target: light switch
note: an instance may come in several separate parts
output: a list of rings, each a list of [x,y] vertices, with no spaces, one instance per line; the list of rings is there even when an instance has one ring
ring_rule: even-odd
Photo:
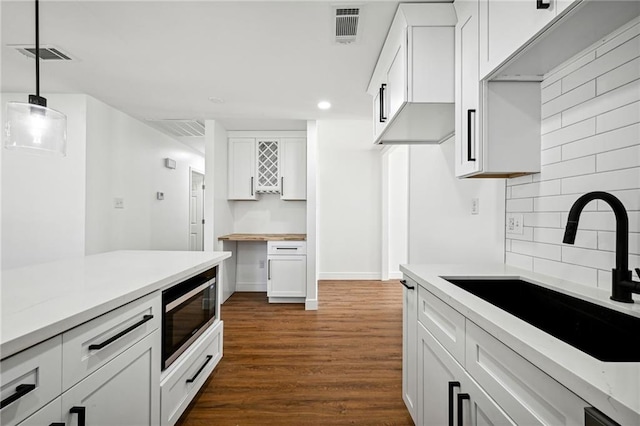
[[[115,197],[117,198],[114,198],[114,207],[117,209],[124,209],[124,199],[119,197]]]
[[[157,192],[156,195],[157,200],[164,200],[164,193],[162,192]]]

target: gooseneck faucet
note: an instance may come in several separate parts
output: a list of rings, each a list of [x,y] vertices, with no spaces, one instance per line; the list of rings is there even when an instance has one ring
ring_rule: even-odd
[[[563,240],[564,244],[574,244],[580,215],[585,206],[591,201],[597,199],[603,200],[611,206],[616,218],[616,266],[612,271],[612,294],[610,298],[615,301],[630,303],[634,303],[631,294],[636,293],[640,294],[640,283],[632,281],[632,274],[628,267],[628,236],[629,232],[628,217],[625,207],[619,199],[610,193],[599,191],[594,191],[583,195],[576,200],[570,210]],[[640,278],[640,269],[636,267],[636,271]]]

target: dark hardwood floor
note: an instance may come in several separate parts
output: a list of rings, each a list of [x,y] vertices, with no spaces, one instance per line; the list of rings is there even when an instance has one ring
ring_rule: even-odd
[[[320,281],[319,286],[319,311],[305,311],[302,305],[268,304],[265,293],[235,293],[222,307],[221,317],[224,321],[224,356],[194,401],[179,421],[179,426],[228,425],[413,425],[402,399],[401,371],[402,357],[402,286],[397,282],[361,281]]]

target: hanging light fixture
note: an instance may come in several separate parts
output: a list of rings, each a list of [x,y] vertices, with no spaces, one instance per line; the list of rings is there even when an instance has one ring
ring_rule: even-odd
[[[45,154],[66,155],[66,116],[60,112],[47,107],[47,100],[40,96],[39,67],[40,58],[39,39],[39,0],[35,0],[35,31],[36,95],[29,95],[28,103],[12,102],[7,103],[5,138],[4,146],[8,149],[30,151]]]

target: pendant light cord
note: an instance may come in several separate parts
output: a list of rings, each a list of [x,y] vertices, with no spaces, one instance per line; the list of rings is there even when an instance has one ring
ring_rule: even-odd
[[[36,64],[36,96],[40,98],[40,91],[39,64],[40,60],[39,49],[40,51],[39,44],[39,0],[35,0],[35,30]]]

